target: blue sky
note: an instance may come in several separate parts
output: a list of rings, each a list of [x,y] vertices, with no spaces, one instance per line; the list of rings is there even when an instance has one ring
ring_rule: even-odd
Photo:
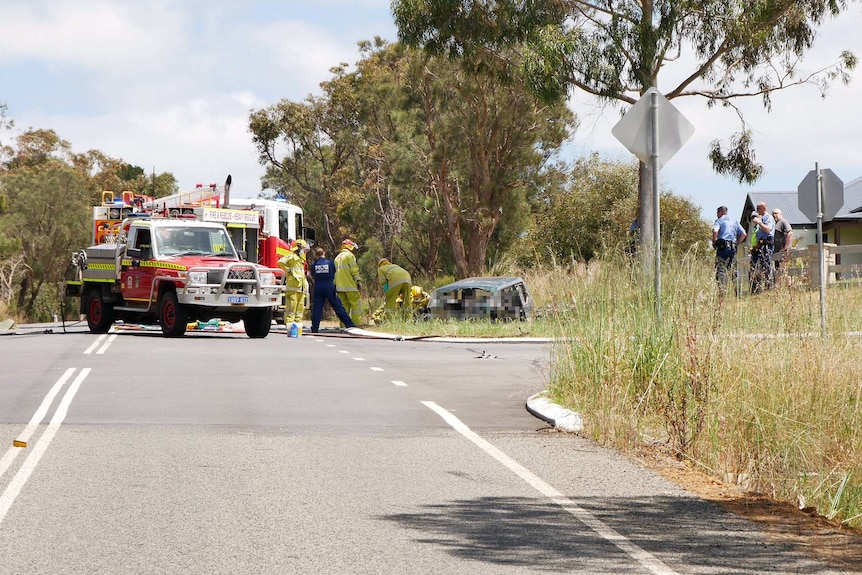
[[[263,169],[258,163],[247,129],[248,111],[269,106],[284,98],[296,101],[318,91],[318,84],[330,77],[329,68],[342,62],[353,63],[358,59],[357,42],[379,36],[392,41],[397,38],[388,0],[249,1],[245,0],[137,0],[128,3],[117,0],[0,0],[0,102],[6,102],[16,129],[0,136],[5,141],[28,127],[53,129],[79,152],[94,148],[152,171],[174,173],[184,191],[199,183],[223,182],[229,172],[233,177],[233,193],[251,198],[257,194]],[[751,187],[713,173],[706,158],[709,141],[726,137],[738,127],[734,111],[708,110],[701,98],[675,99],[672,104],[696,126],[694,136],[661,171],[662,181],[677,193],[692,198],[705,218],[713,218],[716,205],[727,204],[737,216],[748,191],[793,191],[817,161],[847,182],[862,176],[859,141],[862,130],[862,79],[856,77],[849,86],[834,85],[825,101],[813,87],[796,88],[775,94],[772,113],[767,114],[757,100],[743,102],[746,118],[754,132],[758,160],[765,165],[765,176]],[[629,159],[629,152],[610,134],[620,110],[598,108],[590,98],[576,94],[570,101],[582,124],[566,151],[567,158],[595,150],[609,158]],[[837,21],[824,24],[814,51],[801,63],[803,69],[813,70],[835,61],[841,50],[849,49],[862,58],[862,7],[856,2]]]

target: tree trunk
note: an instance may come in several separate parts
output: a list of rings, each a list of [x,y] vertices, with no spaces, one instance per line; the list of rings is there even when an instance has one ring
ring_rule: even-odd
[[[448,180],[445,161],[440,167],[438,172],[435,176],[436,182],[436,186],[442,198],[447,221],[447,228],[449,239],[453,252],[454,262],[457,270],[460,277],[469,277],[469,266],[466,255],[466,252],[461,232],[460,220],[457,206],[452,197],[453,193],[451,184]]]

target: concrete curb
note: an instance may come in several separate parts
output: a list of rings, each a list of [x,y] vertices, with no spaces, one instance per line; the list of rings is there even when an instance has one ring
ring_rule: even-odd
[[[385,339],[397,341],[415,341],[434,342],[457,343],[552,343],[556,340],[552,338],[478,338],[474,337],[466,338],[435,336],[406,336],[402,335],[371,331],[356,327],[358,328],[347,328],[341,331],[354,335],[368,338]]]
[[[526,405],[527,411],[550,424],[554,427],[569,432],[578,432],[583,430],[583,422],[581,416],[577,413],[553,403],[546,397],[547,390],[543,390],[528,398]]]

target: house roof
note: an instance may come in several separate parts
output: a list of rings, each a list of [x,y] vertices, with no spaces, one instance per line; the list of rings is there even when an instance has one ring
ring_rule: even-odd
[[[793,226],[811,224],[815,223],[799,210],[798,205],[797,192],[753,192],[749,193],[740,221],[750,222],[750,215],[758,203],[765,202],[770,210],[777,208],[781,209],[784,218]]]
[[[857,219],[862,218],[862,213],[856,212],[856,208],[862,208],[862,177],[853,180],[845,184],[844,189],[844,206],[835,217],[848,217]]]
[[[801,212],[798,207],[798,192],[793,190],[788,192],[749,192],[739,221],[745,225],[751,220],[750,216],[756,205],[762,201],[766,203],[770,210],[776,208],[781,209],[784,217],[793,226],[812,226],[817,223]],[[862,220],[862,176],[844,184],[844,203],[833,219],[848,220]]]

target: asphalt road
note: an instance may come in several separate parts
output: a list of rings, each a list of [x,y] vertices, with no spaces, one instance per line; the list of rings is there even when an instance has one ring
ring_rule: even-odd
[[[837,573],[767,541],[752,523],[726,514],[612,452],[576,435],[554,432],[524,409],[526,397],[546,387],[552,347],[539,344],[448,343],[309,336],[292,339],[278,332],[263,340],[250,340],[243,334],[194,334],[167,340],[156,333],[127,331],[99,337],[76,327],[63,334],[56,326],[51,334],[36,329],[0,338],[0,574],[367,574],[586,573],[676,574]]]

